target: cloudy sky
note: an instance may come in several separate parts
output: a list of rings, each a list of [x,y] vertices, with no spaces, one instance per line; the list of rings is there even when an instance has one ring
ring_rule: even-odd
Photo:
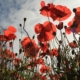
[[[35,24],[39,23],[43,23],[44,21],[48,20],[47,18],[39,14],[41,13],[39,12],[40,6],[40,1],[42,0],[0,0],[0,26],[1,26],[5,29],[10,25],[12,25],[16,27],[17,29],[17,34],[16,32],[18,39],[16,39],[14,48],[15,52],[18,52],[18,46],[19,48],[18,44],[19,46],[18,40],[21,36],[20,37],[21,30],[19,26],[20,23],[23,24],[23,18],[26,17],[27,19],[26,25],[26,29],[30,36],[31,37],[35,34],[34,29]],[[43,0],[47,3],[45,4],[50,3],[51,3],[51,2],[55,4],[56,5],[60,4],[66,6],[72,10],[72,9],[80,6],[80,0],[75,0],[77,1],[73,0]],[[74,14],[72,14],[72,15],[69,19],[68,18],[65,22],[66,25],[68,21],[71,20]],[[23,36],[22,34],[23,37],[27,35],[23,32]]]

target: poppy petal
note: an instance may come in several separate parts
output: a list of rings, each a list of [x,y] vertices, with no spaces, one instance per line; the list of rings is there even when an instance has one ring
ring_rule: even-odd
[[[36,24],[34,28],[34,29],[37,34],[41,32],[43,25],[39,23],[40,24]]]
[[[54,36],[50,33],[52,32],[41,32],[37,37],[40,42],[45,42],[50,40],[54,38]]]
[[[43,25],[45,26],[43,26],[46,31],[56,32],[56,26],[52,23],[50,21],[46,21],[46,23],[45,21]]]
[[[65,20],[69,17],[70,17],[71,13],[70,8],[69,10],[66,6],[58,5],[56,6],[55,7],[55,13],[52,14],[56,14],[54,15],[58,18],[56,19],[60,21]],[[53,16],[50,17],[55,18]],[[54,20],[54,19],[53,18],[53,20]]]
[[[14,33],[17,31],[15,27],[13,26],[8,26],[8,30],[9,30]]]
[[[45,6],[45,2],[43,1],[41,1],[41,7],[44,7]]]
[[[68,34],[72,33],[71,32],[71,31],[70,27],[69,27],[65,29],[65,32]]]

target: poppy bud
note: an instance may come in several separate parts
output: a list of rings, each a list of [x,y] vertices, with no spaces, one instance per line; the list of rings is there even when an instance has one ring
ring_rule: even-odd
[[[73,43],[76,44],[76,42],[77,41],[73,40]]]
[[[46,59],[49,57],[45,56],[45,60]]]
[[[68,26],[64,26],[65,30],[67,27]]]
[[[19,24],[20,27],[22,27],[22,24]]]
[[[24,23],[26,20],[26,18],[24,18]]]
[[[60,39],[59,43],[62,44],[62,41]]]
[[[33,35],[32,39],[36,38],[35,37],[35,35]]]
[[[21,41],[21,39],[18,40]]]
[[[76,12],[76,8],[73,8],[73,12],[75,13]]]
[[[65,35],[65,32],[63,32],[63,35]]]
[[[17,53],[15,53],[15,56],[17,56]]]
[[[56,32],[51,33],[55,36],[56,36]]]
[[[23,49],[19,49],[19,53],[21,54],[22,50]]]
[[[73,49],[72,52],[73,56],[75,53],[75,51]]]

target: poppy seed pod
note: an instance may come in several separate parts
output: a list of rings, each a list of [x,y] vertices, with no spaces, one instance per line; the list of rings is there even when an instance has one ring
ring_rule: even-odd
[[[24,23],[26,20],[26,18],[24,18]]]
[[[76,12],[76,8],[73,8],[73,12],[75,13]]]

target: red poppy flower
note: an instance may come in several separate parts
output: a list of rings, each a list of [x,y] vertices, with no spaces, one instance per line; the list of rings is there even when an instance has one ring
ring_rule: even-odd
[[[80,13],[79,15],[80,11],[80,7],[77,7],[76,10],[74,18],[68,23],[68,25],[71,29],[72,32],[79,33],[80,31]]]
[[[7,39],[8,38],[4,35],[0,35],[0,40],[6,41]]]
[[[5,37],[9,40],[8,41],[16,38],[16,35],[12,32],[8,30],[4,30],[4,36],[7,36]]]
[[[21,59],[19,58],[15,58],[14,61],[14,65],[18,65],[21,61]]]
[[[77,21],[74,17],[74,19],[68,23],[69,29],[70,27],[71,32],[75,33],[79,33],[80,31],[80,23],[78,22]]]
[[[69,45],[71,48],[75,48],[79,46],[78,45],[75,41],[71,42],[70,41]]]
[[[41,80],[47,80],[47,77],[45,76],[41,76]]]
[[[52,3],[51,3],[47,5],[46,6],[44,1],[41,1],[41,5],[40,14],[42,14],[42,15],[50,17],[51,15],[51,9],[54,8],[55,5]]]
[[[41,57],[45,57],[43,56],[47,55],[51,56],[51,52],[48,48],[46,51],[47,52],[41,52],[40,55]]]
[[[8,30],[14,33],[17,31],[15,27],[13,26],[8,26]]]
[[[25,55],[28,56],[32,56],[33,57],[34,55],[34,58],[37,54],[38,50],[39,50],[37,45],[35,41],[35,40],[28,38],[30,37],[25,37],[21,42],[22,46],[24,50]]]
[[[40,49],[45,53],[48,49],[48,43],[41,43],[44,44],[40,46]]]
[[[13,53],[15,52],[10,52],[10,50],[8,49],[6,49],[6,57],[13,58],[14,58],[17,56]]]
[[[38,36],[37,37],[40,42],[45,42],[50,40],[54,38],[54,35],[51,33],[56,32],[56,26],[55,28],[54,24],[50,23],[52,22],[47,21],[45,22],[43,23],[45,24],[37,24],[34,29],[37,34],[38,32]]]
[[[40,10],[40,14],[44,15],[45,16],[51,17],[53,20],[57,20],[61,21],[65,20],[70,17],[71,13],[70,8],[69,10],[66,6],[58,5],[57,4],[56,6],[52,3],[47,4],[46,6],[44,1],[41,2],[41,6],[42,8]]]
[[[55,48],[51,50],[51,55],[56,56],[58,56],[58,49]]]
[[[51,17],[53,20],[57,20],[61,21],[65,20],[70,17],[71,13],[70,8],[69,10],[66,6],[59,5],[55,6],[54,11],[53,13],[53,8],[51,12]]]
[[[41,74],[42,73],[45,73],[50,71],[50,67],[48,66],[42,65],[40,69]]]
[[[68,34],[72,33],[71,32],[71,28],[70,27],[66,27],[68,28],[65,28],[65,32]]]
[[[39,57],[36,61],[37,64],[44,64],[44,59],[40,58]]]

